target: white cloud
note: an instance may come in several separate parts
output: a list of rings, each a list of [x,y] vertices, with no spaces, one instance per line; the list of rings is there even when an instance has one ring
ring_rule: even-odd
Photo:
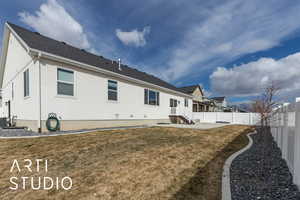
[[[26,12],[21,12],[18,14],[22,22],[33,28],[42,34],[55,39],[58,40],[64,41],[70,44],[79,48],[88,49],[92,48],[90,43],[87,38],[87,36],[81,24],[74,19],[56,0],[49,0],[40,6],[40,9],[33,14]]]
[[[210,77],[212,91],[217,93],[229,96],[253,96],[259,94],[266,85],[271,82],[275,82],[281,89],[281,96],[287,98],[293,98],[300,95],[300,72],[299,68],[300,62],[300,53],[296,53],[278,60],[276,60],[269,58],[262,58],[256,61],[245,64],[228,69],[220,67],[215,70]]]
[[[300,3],[296,2],[291,4],[284,1],[279,1],[271,0],[267,1],[253,0],[249,1],[239,0],[232,0],[230,1],[223,1],[206,12],[201,13],[203,17],[195,21],[190,28],[186,28],[182,41],[172,49],[169,58],[170,58],[167,64],[168,68],[158,72],[166,80],[172,81],[195,74],[201,74],[202,71],[213,68],[217,66],[223,65],[247,54],[256,52],[266,50],[279,45],[281,41],[287,38],[292,34],[299,30],[300,26],[300,21],[294,20],[300,18]],[[195,6],[195,10],[202,7]]]
[[[134,46],[139,47],[146,45],[146,41],[145,36],[150,33],[150,27],[148,26],[141,31],[139,31],[136,29],[133,30],[128,32],[124,31],[123,31],[119,29],[116,30],[116,35],[121,42],[126,45],[130,45]]]
[[[210,92],[210,91],[203,88],[202,87],[203,94],[204,92],[205,97],[211,97],[212,96],[212,92]]]

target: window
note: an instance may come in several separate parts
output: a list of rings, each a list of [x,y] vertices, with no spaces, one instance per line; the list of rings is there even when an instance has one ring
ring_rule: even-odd
[[[159,92],[153,91],[154,90],[144,89],[144,104],[153,105],[159,105],[160,101],[159,100],[160,96],[159,98]]]
[[[144,104],[148,104],[149,101],[148,96],[148,89],[144,89]]]
[[[156,105],[156,92],[155,92],[151,90],[149,90],[149,105]]]
[[[24,97],[25,97],[29,96],[29,69],[28,69],[23,72],[24,76]]]
[[[57,91],[58,95],[61,95],[74,96],[74,72],[72,71],[67,70],[63,69],[58,69],[57,72]]]
[[[117,83],[116,81],[108,80],[108,100],[118,101],[116,100],[118,100],[117,95]]]
[[[176,99],[172,99],[171,97],[170,102],[170,107],[177,107],[177,105],[178,101]]]
[[[188,107],[188,99],[186,98],[185,97],[184,102],[185,107]]]
[[[12,88],[11,93],[12,91],[11,97],[12,95],[12,101],[14,98],[14,83],[12,81]]]

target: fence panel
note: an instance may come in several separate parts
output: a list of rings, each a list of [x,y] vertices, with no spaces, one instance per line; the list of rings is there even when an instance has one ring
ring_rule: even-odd
[[[297,102],[295,106],[295,140],[294,138],[295,143],[294,146],[295,144],[294,150],[295,148],[294,157],[294,181],[298,187],[299,189],[300,187],[300,102]]]
[[[270,121],[272,135],[278,146],[282,152],[282,156],[286,161],[290,170],[290,171],[293,176],[294,183],[300,188],[300,102],[296,102],[282,107],[273,112]]]
[[[231,113],[227,113],[217,112],[216,114],[217,118],[216,116],[216,121],[226,122],[231,123],[233,122],[233,117],[235,116]]]
[[[240,113],[212,112],[194,112],[193,115],[193,120],[196,121],[211,123],[215,123],[218,121],[226,122],[234,124],[238,124],[253,125],[259,123],[259,114],[255,113]]]

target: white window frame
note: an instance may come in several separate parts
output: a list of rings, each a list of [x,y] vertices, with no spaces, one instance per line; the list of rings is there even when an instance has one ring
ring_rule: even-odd
[[[14,82],[12,82],[11,85],[11,97],[13,101],[14,99],[14,95],[15,97],[14,90]]]
[[[169,107],[174,108],[178,107],[180,102],[176,99],[174,98],[170,98],[169,105],[170,103]],[[172,105],[171,102],[172,100],[173,102],[173,106],[170,105]],[[175,102],[176,102],[176,103],[175,104]],[[176,105],[176,106],[175,107],[175,105]]]
[[[57,67],[56,72],[56,95],[57,97],[70,98],[76,98],[76,93],[77,95],[76,88],[76,71],[73,70],[68,68],[62,67]],[[58,91],[58,84],[59,82],[62,83],[72,84],[73,86],[73,95],[69,95],[59,94]],[[62,81],[58,79],[58,71],[61,70],[68,71],[73,73],[73,83],[68,81]]]
[[[23,73],[23,95],[24,99],[26,99],[30,97],[30,73],[29,68],[28,68],[24,70]],[[25,89],[26,91],[25,86],[26,88],[25,81],[25,73],[28,73],[28,81],[27,79],[28,83],[28,94],[26,94]]]
[[[184,100],[184,105],[185,107],[189,107],[189,100],[190,99],[186,98]]]
[[[107,79],[107,101],[110,102],[115,102],[115,103],[119,102],[119,82],[117,80],[111,79]],[[116,90],[112,90],[110,91],[117,92],[117,100],[113,100],[109,99],[108,93],[110,89],[108,88],[109,86],[109,81],[112,81],[117,83],[117,90],[115,91]]]
[[[147,90],[148,100],[147,104],[146,105],[144,101],[144,105],[154,106],[160,106],[161,102],[160,100],[160,96],[161,96],[159,91],[151,89],[148,88],[144,88],[143,93],[145,90],[145,89]],[[150,90],[156,93],[156,100],[156,104],[152,105],[154,104],[150,104]],[[144,100],[145,102],[145,92],[144,95],[143,101]],[[159,94],[158,96],[157,94],[158,92]],[[158,105],[157,104],[158,102]]]

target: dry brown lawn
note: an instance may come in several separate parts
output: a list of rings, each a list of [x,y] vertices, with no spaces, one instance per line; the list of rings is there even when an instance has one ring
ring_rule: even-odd
[[[160,199],[175,199],[177,194],[193,177],[199,168],[205,167],[225,146],[250,127],[233,125],[207,130],[201,130],[170,128],[161,128],[157,127],[151,128],[108,131],[102,131],[86,134],[27,139],[0,139],[0,200],[23,199],[29,200],[44,199],[86,199],[90,200],[97,199],[111,199],[115,200],[126,199],[142,200],[147,199],[151,200]],[[61,177],[70,176],[74,182],[71,190],[42,190],[34,191],[30,189],[19,189],[15,191],[8,189],[12,185],[8,179],[13,176],[35,176]],[[21,168],[22,172],[18,174],[16,170],[12,173],[9,172],[14,158],[20,162],[24,159],[48,159],[48,172],[31,173]]]

